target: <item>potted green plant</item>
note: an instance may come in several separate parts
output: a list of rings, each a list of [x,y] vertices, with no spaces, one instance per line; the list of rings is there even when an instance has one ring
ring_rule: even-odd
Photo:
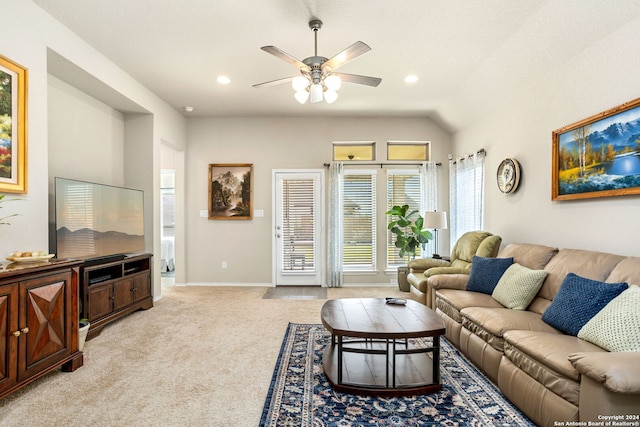
[[[81,318],[83,319],[79,319],[79,328],[78,343],[78,347],[80,351],[83,351],[84,346],[90,325],[89,320],[85,318]]]
[[[83,310],[82,309],[82,302],[83,301],[79,300],[79,322],[78,345],[79,351],[83,351],[84,346],[86,339],[90,326],[89,319],[82,317]]]
[[[389,223],[388,229],[396,235],[396,240],[395,245],[399,250],[399,257],[406,258],[407,263],[416,256],[416,252],[419,246],[424,250],[428,242],[432,237],[431,232],[423,228],[424,218],[420,215],[418,210],[409,211],[410,207],[407,204],[402,206],[393,206],[393,208],[385,213],[393,218]],[[400,290],[406,292],[411,289],[407,280],[408,270],[408,266],[402,266],[398,268],[398,282]]]
[[[14,213],[0,218],[0,224],[9,225],[10,225],[10,223],[4,221],[7,219],[19,215]],[[3,203],[3,199],[5,198],[5,195],[0,195],[0,208],[2,208],[1,204]],[[14,199],[9,200],[8,198],[8,200],[4,200],[4,202],[14,200]]]

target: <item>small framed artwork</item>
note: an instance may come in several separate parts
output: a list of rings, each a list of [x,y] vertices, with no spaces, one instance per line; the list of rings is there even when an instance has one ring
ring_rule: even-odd
[[[594,198],[640,194],[640,98],[639,98],[559,129],[552,132],[552,200],[568,200]]]
[[[208,215],[209,219],[223,220],[251,220],[253,208],[252,202],[253,196],[252,184],[253,180],[253,164],[209,164],[209,179],[208,186],[209,190],[208,205]]]
[[[27,81],[28,73],[27,69],[0,55],[0,192],[21,193],[27,193],[27,151],[26,128],[26,101]]]

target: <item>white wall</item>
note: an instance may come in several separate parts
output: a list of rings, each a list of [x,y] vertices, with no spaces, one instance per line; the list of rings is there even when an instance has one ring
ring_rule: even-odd
[[[8,204],[1,210],[2,216],[12,213],[19,213],[18,217],[11,218],[11,226],[0,225],[0,254],[2,258],[14,250],[48,249],[48,187],[47,172],[48,168],[47,135],[47,87],[46,52],[44,48],[46,41],[46,33],[43,28],[36,30],[46,18],[32,3],[16,0],[3,3],[2,9],[5,23],[0,27],[0,54],[28,69],[27,115],[28,171],[28,194],[8,195],[7,198],[21,198],[21,201]]]
[[[551,202],[551,137],[552,131],[621,104],[640,97],[640,50],[638,46],[640,30],[640,19],[636,19],[590,48],[558,62],[558,66],[543,75],[531,75],[530,80],[516,93],[498,103],[498,107],[489,110],[484,118],[454,134],[454,144],[456,156],[484,147],[487,151],[485,230],[502,235],[504,243],[519,242],[539,243],[562,248],[576,248],[602,251],[626,255],[640,256],[640,247],[637,242],[640,231],[640,198],[636,196],[557,202]],[[521,187],[514,195],[506,196],[499,192],[495,184],[496,170],[501,160],[508,157],[518,158],[523,170]]]
[[[160,161],[161,140],[167,140],[183,150],[186,146],[186,120],[183,116],[82,40],[31,2],[20,0],[3,0],[2,12],[6,22],[0,28],[0,53],[29,69],[28,95],[28,193],[20,196],[24,200],[13,204],[20,216],[0,230],[0,255],[15,250],[29,250],[48,247],[49,171],[49,124],[55,127],[56,117],[49,119],[47,98],[48,88],[48,49],[91,77],[87,81],[99,82],[102,93],[106,90],[125,98],[153,117],[152,121],[147,123],[147,135],[138,136],[127,142],[127,112],[123,112],[124,128],[124,142],[117,142],[120,126],[110,127],[111,136],[100,136],[102,141],[109,140],[117,146],[87,153],[80,138],[64,147],[70,159],[58,159],[59,153],[51,153],[52,171],[57,173],[62,170],[58,162],[64,162],[66,176],[74,175],[78,178],[88,179],[83,174],[105,173],[109,178],[128,186],[143,188],[149,191],[149,209],[150,251],[160,254],[159,193]],[[89,106],[96,118],[102,107],[86,98],[70,101],[76,94],[53,79],[50,90],[57,100],[64,99],[66,106],[73,104],[82,109]],[[109,108],[104,108],[102,120],[107,123],[113,120],[112,125],[120,120],[119,115]],[[154,275],[154,297],[160,297],[160,276]],[[75,149],[94,158],[72,161]],[[128,149],[140,158],[129,162],[123,160]],[[134,120],[129,135],[136,135],[139,128]],[[87,162],[97,165],[95,171],[86,171]],[[155,272],[160,270],[159,256],[154,258]],[[69,116],[86,114],[82,111],[67,111]],[[127,144],[142,144],[142,147],[127,147]],[[54,130],[53,134],[60,135],[63,130]],[[69,144],[70,140],[57,142]]]
[[[48,101],[49,177],[62,177],[119,186],[124,186],[124,115],[120,112],[53,76],[49,75],[48,80],[49,84]],[[52,179],[49,184],[53,185]]]
[[[446,164],[447,154],[451,151],[449,134],[427,118],[388,118],[384,117],[336,118],[257,117],[253,118],[189,118],[188,131],[189,147],[187,153],[187,208],[185,214],[187,226],[187,282],[271,284],[272,274],[272,229],[272,169],[318,169],[332,159],[332,141],[357,140],[376,140],[377,162],[386,159],[386,140],[428,140],[432,142],[432,159]],[[208,208],[208,167],[209,163],[252,163],[254,167],[254,209],[264,210],[266,216],[248,221],[217,221],[199,217],[199,212]],[[347,282],[372,283],[389,283],[390,277],[382,273],[375,276],[348,276]],[[441,174],[441,198],[447,203],[448,174],[445,169]],[[228,261],[228,269],[221,269],[221,261]],[[380,254],[379,265],[384,266],[384,254]]]

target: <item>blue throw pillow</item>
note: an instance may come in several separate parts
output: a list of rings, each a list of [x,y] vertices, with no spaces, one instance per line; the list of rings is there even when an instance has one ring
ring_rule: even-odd
[[[581,277],[570,272],[564,279],[558,292],[553,300],[542,316],[543,321],[566,334],[577,336],[582,327],[612,300],[628,288],[628,283],[605,283]]]
[[[474,256],[472,261],[472,265],[469,279],[467,285],[467,291],[479,292],[491,295],[503,274],[513,263],[513,258],[490,258]]]

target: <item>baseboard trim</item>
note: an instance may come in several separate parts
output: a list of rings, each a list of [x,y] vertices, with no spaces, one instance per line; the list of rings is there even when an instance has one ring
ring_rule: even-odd
[[[241,283],[219,282],[189,282],[187,283],[176,283],[175,286],[182,286],[180,287],[189,286],[196,286],[225,287],[274,287],[274,285],[270,283]]]
[[[172,286],[181,287],[192,286],[215,287],[275,287],[275,285],[271,283],[244,283],[236,282],[238,283],[220,282],[189,282],[187,283],[177,283]],[[387,288],[397,287],[397,285],[388,283],[344,283],[342,287],[389,287]],[[322,285],[322,287],[327,287],[326,285]]]

